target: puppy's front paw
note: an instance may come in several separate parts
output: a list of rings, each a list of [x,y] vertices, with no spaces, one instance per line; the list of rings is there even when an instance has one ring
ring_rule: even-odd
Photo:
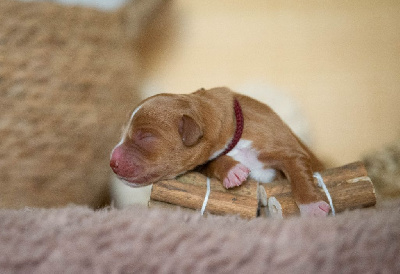
[[[328,214],[331,208],[326,202],[322,201],[318,201],[318,202],[307,204],[300,204],[299,207],[301,215],[301,216],[312,217],[326,217]]]
[[[224,187],[228,189],[236,186],[240,186],[247,178],[250,172],[250,171],[247,167],[240,163],[239,163],[229,170],[227,175],[223,182]]]

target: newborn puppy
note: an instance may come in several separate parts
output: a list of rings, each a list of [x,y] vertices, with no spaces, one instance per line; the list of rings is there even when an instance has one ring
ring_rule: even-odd
[[[323,166],[313,154],[294,134],[289,128],[270,107],[249,97],[233,92],[226,88],[216,88],[208,90],[201,89],[191,94],[180,95],[168,94],[159,94],[145,100],[134,110],[124,131],[120,142],[114,149],[111,156],[110,165],[114,172],[129,185],[134,187],[147,185],[163,179],[170,179],[202,165],[202,173],[221,180],[226,188],[239,186],[249,177],[264,183],[272,181],[278,172],[282,172],[286,178],[290,181],[294,198],[299,207],[302,216],[326,216],[331,207],[319,197],[319,193],[313,183],[313,172],[321,170]]]

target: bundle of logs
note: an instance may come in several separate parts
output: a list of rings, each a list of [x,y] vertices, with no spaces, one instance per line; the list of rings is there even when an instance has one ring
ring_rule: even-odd
[[[197,172],[189,172],[173,180],[165,180],[155,183],[152,188],[149,206],[154,207],[158,206],[165,207],[178,207],[194,210],[199,210],[204,206],[207,213],[219,215],[237,215],[249,219],[259,216],[265,216],[275,218],[282,218],[299,215],[299,210],[292,196],[290,184],[287,180],[280,180],[265,184],[252,180],[248,180],[239,187],[227,190],[222,186],[221,182],[215,179],[210,179],[210,191],[205,205],[205,199],[207,191],[207,177]],[[356,162],[341,167],[330,169],[320,172],[322,178],[331,197],[336,213],[350,209],[373,206],[376,202],[375,190],[364,166],[361,162]],[[323,189],[318,187],[321,192],[321,196],[328,203],[327,196]],[[317,178],[313,182],[318,186]]]

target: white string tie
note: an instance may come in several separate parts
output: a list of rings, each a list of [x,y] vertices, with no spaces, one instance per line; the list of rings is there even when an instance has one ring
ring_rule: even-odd
[[[329,202],[331,209],[332,215],[335,216],[335,211],[332,200],[331,196],[326,186],[320,173],[318,172],[314,172],[313,177],[317,179],[318,183],[318,186],[322,188],[325,193],[326,196]]]
[[[210,179],[211,178],[207,177],[207,189],[205,197],[203,203],[201,210],[201,215],[203,215],[207,205],[208,200],[210,193],[211,189],[210,191]]]

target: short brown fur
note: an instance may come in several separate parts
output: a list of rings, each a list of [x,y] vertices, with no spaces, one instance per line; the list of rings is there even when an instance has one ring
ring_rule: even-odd
[[[223,180],[231,169],[239,163],[231,157],[226,155],[209,161],[215,153],[225,148],[235,133],[236,123],[233,105],[234,99],[238,100],[242,108],[244,120],[244,127],[241,139],[252,141],[251,147],[258,152],[258,161],[262,162],[265,168],[273,168],[282,172],[291,182],[294,198],[299,205],[316,203],[321,200],[313,182],[313,172],[323,169],[323,165],[315,156],[297,137],[272,109],[266,105],[249,97],[233,92],[227,88],[216,88],[208,90],[201,89],[191,94],[183,95],[162,94],[151,97],[141,103],[141,107],[131,120],[125,131],[122,143],[114,149],[110,165],[120,177],[137,185],[150,184],[162,179],[169,179],[194,168],[200,165],[206,164],[203,171],[208,175]],[[140,138],[149,134],[150,138]]]

